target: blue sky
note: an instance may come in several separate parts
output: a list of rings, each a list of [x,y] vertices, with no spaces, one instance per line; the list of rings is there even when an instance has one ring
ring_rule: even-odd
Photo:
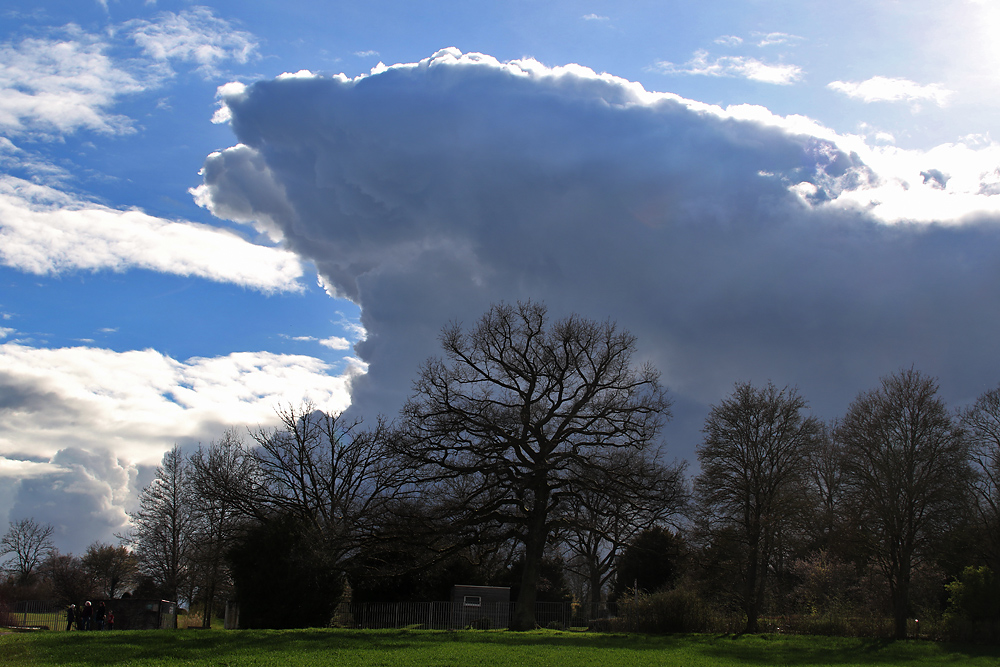
[[[692,458],[706,409],[742,380],[797,385],[820,417],[832,419],[882,375],[912,365],[939,378],[943,395],[957,407],[1000,382],[1000,362],[993,351],[1000,301],[998,246],[1000,191],[998,10],[988,2],[506,2],[438,3],[42,1],[0,4],[0,521],[33,516],[56,525],[59,549],[79,553],[93,540],[111,541],[166,448],[217,439],[226,426],[270,424],[275,406],[309,400],[326,409],[395,415],[420,362],[436,352],[436,335],[449,320],[471,321],[497,300],[538,299],[556,316],[574,311],[595,319],[612,318],[639,336],[641,358],[656,363],[675,401],[675,418],[665,433],[667,457]]]

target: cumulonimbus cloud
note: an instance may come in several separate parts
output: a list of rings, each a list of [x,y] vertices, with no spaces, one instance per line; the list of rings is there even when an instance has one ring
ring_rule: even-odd
[[[355,384],[353,398],[360,410],[393,412],[405,398],[420,361],[437,352],[437,333],[451,319],[468,323],[497,301],[530,298],[546,302],[555,315],[575,311],[599,319],[610,317],[639,336],[642,357],[655,363],[678,401],[679,451],[691,453],[706,403],[720,399],[737,380],[797,384],[823,417],[833,417],[881,375],[912,364],[940,378],[949,396],[969,398],[1000,380],[1000,361],[992,354],[1000,316],[998,209],[993,192],[996,146],[953,146],[923,153],[868,147],[860,137],[840,136],[802,117],[778,117],[759,107],[720,108],[642,89],[641,85],[577,66],[549,68],[531,60],[506,62],[448,49],[418,63],[383,67],[361,78],[302,75],[230,87],[221,95],[238,145],[208,156],[196,198],[217,215],[257,225],[284,239],[289,248],[315,263],[328,289],[359,302],[368,339],[355,346],[370,372]],[[919,176],[933,169],[950,176],[944,188]]]

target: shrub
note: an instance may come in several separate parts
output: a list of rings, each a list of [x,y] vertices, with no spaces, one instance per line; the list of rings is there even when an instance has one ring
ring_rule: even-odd
[[[329,625],[344,589],[341,573],[327,561],[327,551],[304,524],[291,517],[280,517],[249,529],[227,554],[240,608],[240,628],[275,628],[324,627]]]
[[[473,621],[468,625],[469,629],[478,630],[490,630],[493,624],[491,619],[488,617],[482,617]]]
[[[974,641],[996,643],[1000,640],[1000,581],[989,567],[966,567],[957,579],[946,585],[949,596],[948,608],[944,615],[945,632],[949,639],[957,641]]]
[[[12,627],[17,625],[10,612],[10,607],[4,598],[0,598],[0,627]]]
[[[622,598],[619,602],[619,613],[618,622],[612,625],[624,625],[615,629],[658,634],[701,632],[715,630],[718,625],[715,611],[694,591],[686,586],[650,594],[641,594],[633,598]]]

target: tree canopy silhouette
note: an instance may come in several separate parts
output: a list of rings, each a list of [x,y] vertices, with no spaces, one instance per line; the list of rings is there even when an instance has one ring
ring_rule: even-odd
[[[669,413],[669,403],[656,370],[650,365],[633,366],[636,338],[613,323],[592,321],[574,314],[550,324],[546,307],[540,303],[496,304],[468,331],[456,323],[445,328],[441,336],[444,358],[431,358],[423,365],[402,415],[402,435],[398,440],[399,454],[413,467],[417,480],[456,527],[498,526],[523,544],[524,562],[512,629],[534,628],[534,604],[544,549],[569,497],[585,490],[601,491],[595,482],[613,475],[629,459],[615,454],[624,449],[642,450],[651,447]]]

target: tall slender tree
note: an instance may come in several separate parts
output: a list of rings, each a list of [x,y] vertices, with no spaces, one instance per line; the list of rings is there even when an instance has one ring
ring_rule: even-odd
[[[213,441],[207,448],[200,446],[189,458],[192,486],[197,501],[192,505],[194,545],[192,556],[195,598],[203,604],[202,627],[210,629],[217,598],[220,593],[231,589],[231,581],[225,557],[226,551],[232,546],[242,524],[241,518],[226,495],[214,493],[212,471],[227,471],[222,474],[230,474],[235,472],[230,464],[234,456],[243,446],[243,441],[237,429],[227,429],[218,441]]]
[[[132,548],[138,559],[142,572],[152,577],[166,599],[177,600],[190,569],[193,546],[193,514],[188,465],[179,447],[175,446],[164,454],[161,464],[157,468],[154,480],[140,493],[138,510],[129,513],[132,525],[128,533],[119,537]]]
[[[911,368],[882,378],[878,388],[859,394],[835,430],[835,436],[843,448],[844,481],[847,501],[845,509],[855,520],[871,556],[886,578],[890,591],[896,638],[905,638],[910,602],[911,579],[914,568],[931,554],[935,541],[952,522],[960,518],[967,506],[965,493],[970,476],[967,442],[938,393],[938,385],[934,380]]]
[[[808,459],[821,433],[821,425],[815,418],[803,416],[807,403],[793,387],[780,389],[771,383],[759,388],[745,382],[737,383],[731,396],[711,408],[703,429],[706,438],[697,449],[702,472],[694,481],[701,522],[710,535],[722,535],[738,550],[732,556],[737,564],[738,599],[746,618],[745,632],[757,633],[769,570],[774,562],[780,537],[803,508]]]
[[[973,467],[972,487],[974,496],[974,506],[977,512],[989,566],[996,572],[1000,572],[1000,386],[982,394],[971,407],[963,411],[961,419],[968,433]]]

